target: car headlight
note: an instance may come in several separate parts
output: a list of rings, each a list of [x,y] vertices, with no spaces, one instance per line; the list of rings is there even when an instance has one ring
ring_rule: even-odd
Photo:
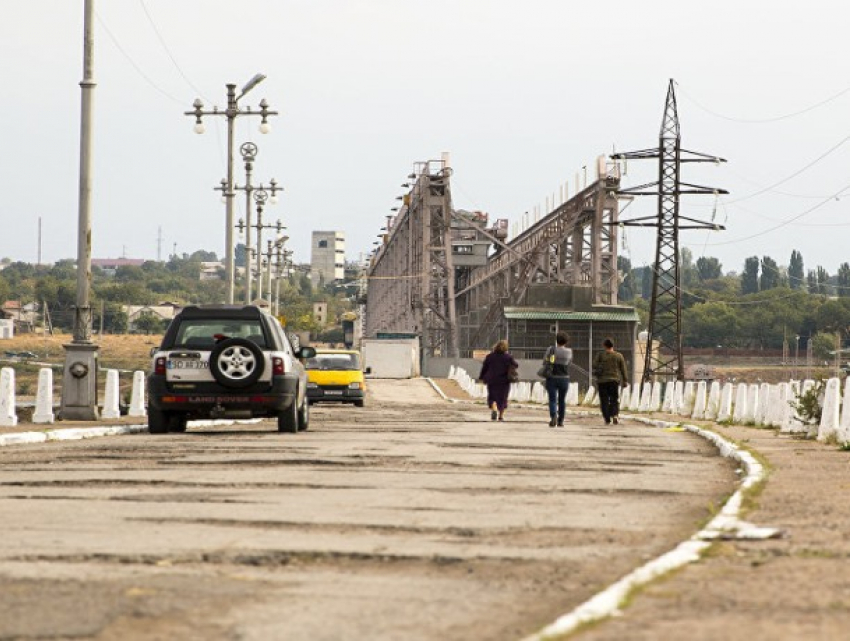
[[[353,382],[355,383],[350,383],[348,387],[350,389],[360,389],[361,387],[361,383],[357,382]]]
[[[312,382],[308,382],[307,387],[309,389],[314,389],[318,388],[318,385],[316,383]]]

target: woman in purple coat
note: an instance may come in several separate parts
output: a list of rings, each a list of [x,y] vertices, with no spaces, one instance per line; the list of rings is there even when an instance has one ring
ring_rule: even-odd
[[[480,374],[478,378],[486,384],[488,393],[487,402],[491,412],[491,420],[504,420],[503,416],[508,404],[508,397],[510,389],[509,370],[518,367],[517,363],[508,351],[508,341],[501,340],[496,343],[491,353],[486,356]]]

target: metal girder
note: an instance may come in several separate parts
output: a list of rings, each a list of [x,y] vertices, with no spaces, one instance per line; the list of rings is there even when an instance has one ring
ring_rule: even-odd
[[[619,173],[616,167],[601,169],[598,180],[556,208],[537,223],[520,234],[489,260],[488,265],[473,270],[467,285],[457,292],[459,309],[485,313],[463,346],[467,349],[486,348],[500,330],[496,322],[505,303],[519,304],[532,283],[558,283],[566,285],[582,285],[594,288],[594,302],[598,304],[616,304],[619,281],[617,269],[617,194],[619,187]]]
[[[421,335],[425,355],[457,355],[458,331],[456,319],[454,270],[451,249],[451,233],[452,206],[450,184],[451,169],[442,160],[417,163],[413,177],[415,181],[409,193],[404,196],[403,204],[367,272],[368,290],[366,301],[366,336],[375,336],[379,332],[401,332]]]

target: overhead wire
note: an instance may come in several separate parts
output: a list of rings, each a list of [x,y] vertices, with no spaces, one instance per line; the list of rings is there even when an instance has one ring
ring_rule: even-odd
[[[154,89],[162,95],[172,101],[178,104],[184,104],[184,101],[177,98],[167,91],[162,88],[147,75],[128,53],[123,47],[118,39],[109,28],[101,16],[96,12],[96,18],[100,24],[118,50],[125,58],[136,72]]]
[[[707,113],[724,120],[748,124],[763,124],[776,122],[788,119],[808,113],[837,99],[850,92],[850,86],[827,98],[809,106],[803,109],[775,117],[758,119],[750,119],[733,117],[722,114],[707,107],[697,100],[682,88],[677,81],[676,83],[681,93],[698,107]]]
[[[145,0],[139,0],[141,6],[146,17],[163,49],[177,71],[190,88],[194,90],[196,94],[208,102],[210,102],[189,78],[178,63],[157,26],[152,16],[145,3]]]

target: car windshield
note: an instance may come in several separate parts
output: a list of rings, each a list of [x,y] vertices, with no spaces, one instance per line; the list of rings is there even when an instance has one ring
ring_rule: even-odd
[[[181,321],[174,344],[174,348],[183,348],[205,350],[211,350],[218,341],[228,338],[241,338],[250,340],[262,348],[266,347],[266,342],[260,320],[208,319],[188,319]]]
[[[360,369],[360,364],[358,355],[354,354],[325,354],[319,353],[314,357],[307,360],[306,366],[308,370],[337,371],[351,371]]]

